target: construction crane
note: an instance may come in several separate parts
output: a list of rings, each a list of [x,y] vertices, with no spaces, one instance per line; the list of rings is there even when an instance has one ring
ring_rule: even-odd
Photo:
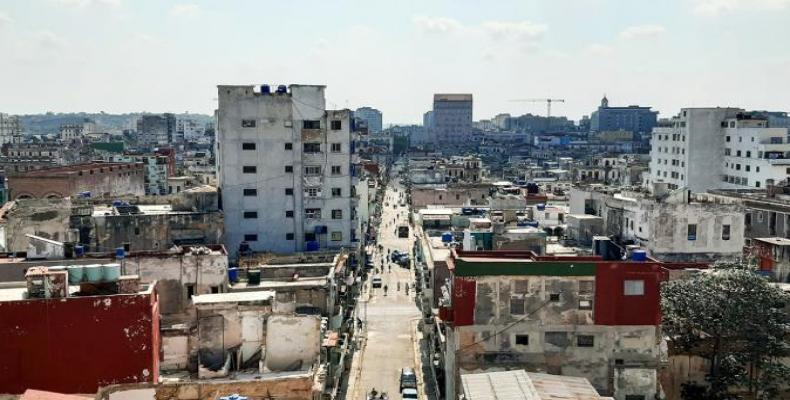
[[[559,102],[564,103],[565,99],[538,98],[537,98],[535,99],[514,99],[509,101],[514,102],[545,102],[547,105],[547,118],[551,118],[551,108],[552,102]]]

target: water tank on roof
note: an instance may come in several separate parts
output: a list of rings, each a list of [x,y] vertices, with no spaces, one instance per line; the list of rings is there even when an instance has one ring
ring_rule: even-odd
[[[80,245],[75,245],[74,248],[74,256],[78,258],[84,256],[85,250],[84,246]]]
[[[318,251],[320,247],[320,245],[318,241],[309,241],[305,243],[305,251]]]
[[[632,252],[631,257],[632,261],[636,261],[640,262],[648,260],[647,259],[647,255],[646,251],[641,249],[637,249]]]
[[[233,283],[238,282],[238,268],[228,268],[228,280]]]
[[[262,85],[261,86],[261,93],[264,94],[270,94],[271,92],[271,90],[270,85],[266,84]]]
[[[533,227],[537,227],[539,226],[539,222],[537,221],[526,221],[525,224],[526,226]]]
[[[102,280],[102,269],[101,265],[94,264],[84,266],[84,281],[92,283],[100,283]]]
[[[101,266],[102,272],[102,280],[105,282],[117,282],[120,276],[120,264],[106,264]]]
[[[84,267],[80,265],[68,266],[68,280],[70,285],[77,285],[83,281],[84,277]]]
[[[248,285],[259,285],[261,280],[261,273],[260,269],[248,269],[247,272]]]
[[[453,241],[453,234],[450,232],[446,232],[442,234],[441,239],[443,243],[449,243]]]
[[[115,253],[115,257],[118,259],[123,259],[125,256],[125,249],[122,247],[117,247]]]
[[[541,203],[536,205],[536,209],[539,211],[544,211],[546,206],[544,205],[546,204]]]
[[[279,94],[286,94],[287,92],[287,87],[284,85],[278,85],[277,90],[276,92]]]

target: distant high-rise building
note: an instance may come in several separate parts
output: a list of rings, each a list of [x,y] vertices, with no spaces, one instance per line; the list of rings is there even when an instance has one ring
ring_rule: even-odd
[[[378,133],[382,132],[382,112],[374,108],[368,107],[362,107],[354,111],[354,117],[366,121],[369,133]]]
[[[288,253],[320,249],[348,247],[355,243],[354,216],[356,212],[351,190],[353,171],[351,163],[351,112],[347,110],[332,111],[325,108],[325,86],[309,85],[291,85],[270,93],[268,87],[260,92],[251,85],[238,86],[219,86],[219,108],[217,112],[217,133],[216,148],[219,186],[224,214],[226,247],[234,255],[243,250]]]
[[[683,108],[679,115],[666,122],[666,126],[656,127],[652,132],[650,170],[646,185],[651,189],[656,184],[666,183],[668,189],[687,188],[694,192],[704,192],[711,189],[732,189],[765,188],[767,184],[784,181],[790,168],[790,144],[787,136],[788,128],[770,128],[767,118],[759,113],[748,112],[737,108]]]
[[[433,102],[433,122],[432,126],[434,133],[435,141],[440,142],[446,142],[456,140],[471,133],[473,125],[473,98],[472,94],[435,94]]]
[[[433,128],[434,119],[433,118],[433,111],[428,111],[423,114],[423,127],[427,129]]]
[[[501,130],[505,130],[509,129],[509,124],[511,116],[509,113],[499,113],[501,114],[497,114],[493,119],[493,122],[496,127]]]
[[[0,113],[0,145],[8,143],[17,143],[22,132],[22,128],[18,116]]]
[[[168,113],[163,114],[158,114],[144,115],[137,121],[137,132],[139,145],[150,148],[169,145],[174,141],[176,134],[176,119],[174,114]]]
[[[657,116],[658,112],[652,111],[650,107],[642,107],[634,105],[623,107],[610,107],[608,99],[604,96],[601,101],[601,104],[596,111],[592,113],[590,120],[590,130],[598,132],[603,131],[611,131],[624,130],[639,133],[650,133],[657,123]]]
[[[176,119],[176,128],[174,140],[176,142],[188,142],[197,140],[203,137],[205,132],[205,125],[197,122],[195,120],[185,116],[178,116]]]

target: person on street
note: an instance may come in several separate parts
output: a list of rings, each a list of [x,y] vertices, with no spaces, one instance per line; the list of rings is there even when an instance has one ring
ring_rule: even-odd
[[[388,287],[387,285],[384,285],[383,290],[384,288],[384,296],[386,296],[387,295]]]

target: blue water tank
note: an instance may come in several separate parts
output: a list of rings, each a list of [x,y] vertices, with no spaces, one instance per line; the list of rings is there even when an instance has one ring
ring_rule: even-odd
[[[120,270],[121,272],[120,264],[114,263],[116,264],[106,264],[101,266],[102,274],[102,280],[105,282],[117,282],[121,275]]]
[[[453,241],[453,234],[450,232],[446,232],[442,234],[441,239],[443,243],[449,243]]]
[[[228,268],[228,277],[229,281],[233,283],[238,282],[238,268]]]
[[[232,394],[228,396],[224,396],[220,397],[220,400],[247,400],[249,399],[245,396],[242,396],[238,394]]]
[[[122,247],[117,247],[115,253],[115,257],[118,259],[123,259],[125,256],[125,249]]]
[[[114,207],[118,207],[123,206],[124,202],[120,200],[115,200],[112,202],[112,206]]]
[[[84,256],[85,250],[84,246],[80,245],[75,245],[74,249],[74,253],[75,257],[79,257],[77,258]]]
[[[648,260],[647,259],[647,254],[645,250],[637,249],[638,250],[633,250],[631,257],[632,261],[636,261],[640,262]]]
[[[536,209],[539,211],[544,211],[545,209],[545,204],[541,203],[536,205]]]
[[[266,84],[262,85],[261,86],[261,93],[264,94],[270,94],[271,92],[271,90],[270,85]]]
[[[305,251],[317,251],[320,249],[320,245],[318,241],[307,241],[305,245]]]
[[[84,281],[92,283],[98,283],[102,281],[102,269],[101,265],[97,264],[90,265],[86,265],[84,268]]]
[[[84,267],[80,265],[68,266],[68,279],[70,285],[77,285],[83,281],[84,277]]]
[[[526,226],[534,227],[538,227],[539,226],[539,222],[537,221],[526,221]]]
[[[284,85],[278,85],[277,90],[276,92],[279,94],[286,94],[287,92],[287,87]]]

